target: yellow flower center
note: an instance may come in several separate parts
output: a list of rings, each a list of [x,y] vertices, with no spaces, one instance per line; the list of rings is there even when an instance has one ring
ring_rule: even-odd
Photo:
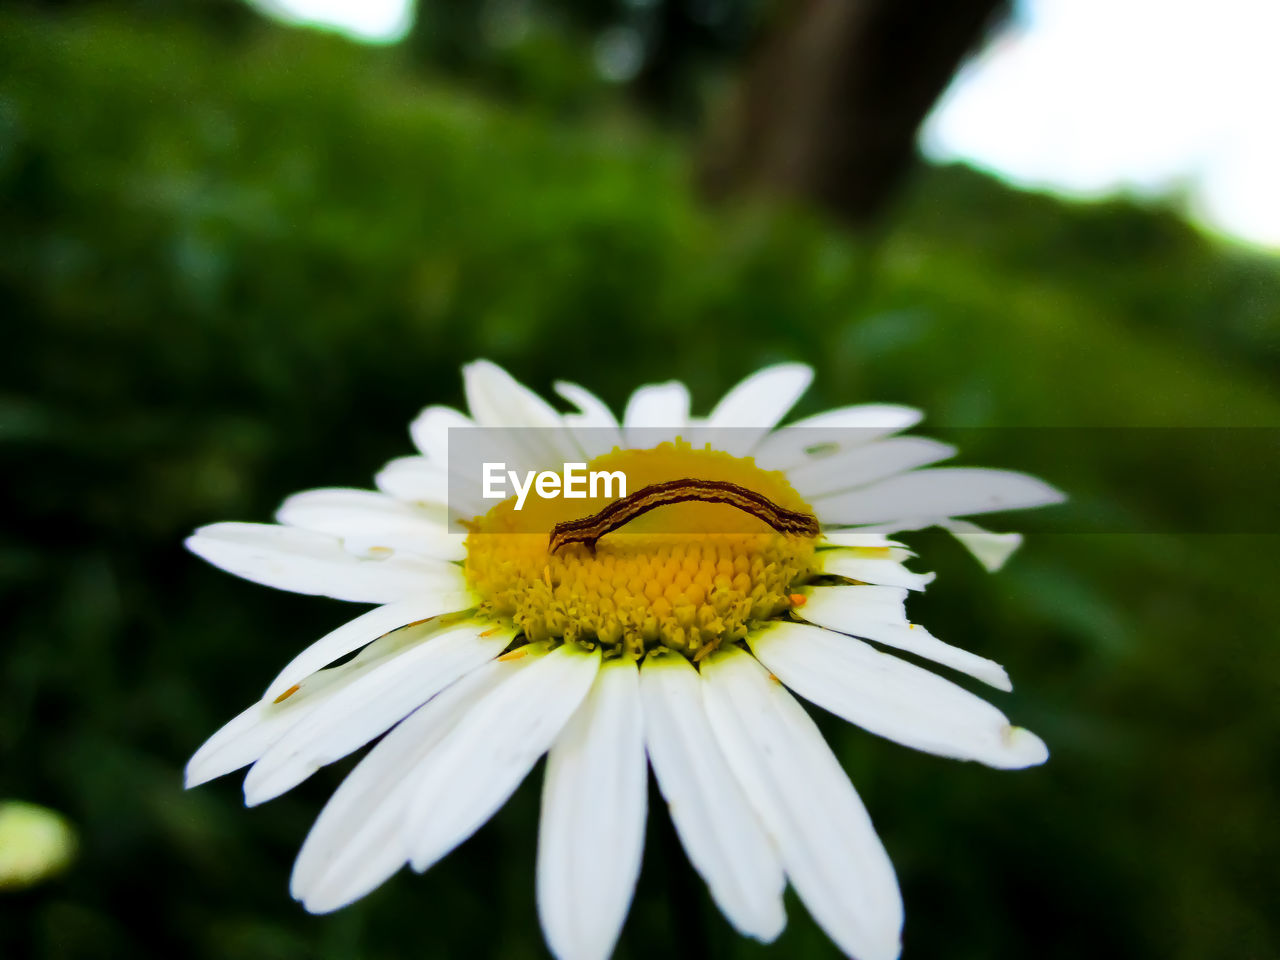
[[[665,505],[635,518],[598,541],[594,555],[584,544],[571,544],[551,553],[548,534],[556,523],[594,515],[611,501],[607,499],[546,499],[530,496],[519,511],[510,497],[476,520],[467,539],[466,576],[483,600],[482,613],[513,621],[530,640],[594,641],[637,658],[653,648],[666,647],[697,661],[725,642],[744,638],[752,625],[779,615],[790,606],[794,589],[815,574],[815,539],[776,532],[763,520],[723,503],[685,502]],[[623,471],[629,493],[662,481],[691,478],[737,483],[788,509],[812,512],[780,472],[763,471],[750,459],[693,447],[679,441],[648,450],[615,450],[588,463],[587,471]]]

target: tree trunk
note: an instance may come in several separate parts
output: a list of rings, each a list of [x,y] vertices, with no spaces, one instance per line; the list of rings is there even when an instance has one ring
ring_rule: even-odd
[[[917,129],[966,56],[1008,10],[1008,0],[790,0],[782,22],[768,32],[749,65],[727,113],[714,131],[700,170],[700,184],[707,198],[717,200],[741,191],[761,189],[804,199],[856,227],[874,221],[915,159]]]

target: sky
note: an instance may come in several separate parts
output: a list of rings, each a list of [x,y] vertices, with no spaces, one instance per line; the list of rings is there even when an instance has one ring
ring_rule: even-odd
[[[285,22],[330,28],[364,41],[381,43],[392,42],[404,36],[412,20],[412,0],[249,0],[257,7]]]
[[[1213,229],[1261,245],[1280,248],[1280,4],[1275,0],[1028,0],[1019,4],[1015,22],[959,74],[926,123],[921,138],[925,153],[936,160],[966,160],[1016,183],[1088,198],[1121,191],[1157,196],[1173,193],[1185,196],[1192,216]]]
[[[1175,195],[1193,218],[1210,229],[1252,244],[1280,249],[1280,19],[1280,0],[1018,0],[1015,19],[957,76],[926,122],[920,138],[925,155],[940,161],[965,161],[1021,186],[1091,199],[1121,192],[1153,197]],[[289,22],[324,25],[370,42],[390,42],[403,35],[411,19],[411,0],[256,0],[259,5]]]

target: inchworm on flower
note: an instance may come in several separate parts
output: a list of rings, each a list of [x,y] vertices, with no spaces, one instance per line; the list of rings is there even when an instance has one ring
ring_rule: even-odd
[[[761,519],[778,532],[816,537],[820,531],[817,519],[810,514],[781,507],[766,497],[748,488],[732,482],[686,478],[661,482],[647,486],[613,502],[592,516],[558,523],[552,529],[549,540],[549,552],[553,554],[566,545],[577,542],[583,543],[594,555],[596,542],[603,536],[636,518],[660,506],[689,501],[727,504]]]

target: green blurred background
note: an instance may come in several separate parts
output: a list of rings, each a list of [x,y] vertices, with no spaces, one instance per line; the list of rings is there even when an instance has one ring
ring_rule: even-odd
[[[532,891],[539,776],[535,773],[491,824],[423,878],[405,872],[362,902],[330,917],[309,917],[287,896],[292,855],[350,761],[326,769],[285,798],[245,811],[233,776],[187,794],[180,769],[200,742],[255,697],[278,668],[354,609],[336,602],[267,591],[211,570],[181,548],[194,526],[222,519],[265,520],[287,493],[312,486],[365,486],[386,459],[409,452],[410,418],[428,402],[461,403],[459,364],[482,355],[544,392],[556,377],[583,382],[618,407],[641,381],[683,378],[703,412],[739,377],[770,361],[812,362],[819,375],[800,412],[869,400],[904,402],[957,427],[1215,427],[1280,426],[1280,260],[1207,238],[1170,211],[1123,201],[1075,205],[1017,191],[963,167],[932,167],[888,152],[850,175],[858,190],[717,173],[743,165],[719,131],[727,91],[759,82],[761,37],[784,30],[766,4],[735,4],[719,30],[695,29],[665,0],[655,64],[627,82],[608,82],[594,66],[600,7],[568,2],[524,6],[537,12],[515,40],[487,27],[469,4],[428,2],[405,43],[377,48],[279,26],[231,2],[10,5],[0,14],[0,794],[64,813],[79,835],[78,854],[61,875],[0,896],[0,957],[545,957]],[[1280,618],[1275,530],[1215,524],[1214,504],[1248,518],[1238,479],[1254,466],[1226,459],[1153,478],[1129,462],[1130,485],[1078,453],[1035,465],[1094,515],[1142,528],[1143,484],[1205,507],[1185,528],[1157,522],[1155,532],[1072,532],[1069,523],[1033,536],[1008,567],[989,577],[953,541],[930,533],[909,537],[937,571],[912,616],[941,636],[1006,664],[1018,691],[997,702],[1046,738],[1053,758],[1045,768],[1010,774],[920,755],[819,717],[894,857],[907,905],[905,957],[1280,957]],[[655,794],[641,882],[618,957],[835,957],[836,952],[793,897],[788,929],[774,946],[738,938],[694,878]],[[896,105],[909,134],[977,32],[936,63],[914,106]],[[1017,466],[1017,431],[992,431],[963,462]]]

